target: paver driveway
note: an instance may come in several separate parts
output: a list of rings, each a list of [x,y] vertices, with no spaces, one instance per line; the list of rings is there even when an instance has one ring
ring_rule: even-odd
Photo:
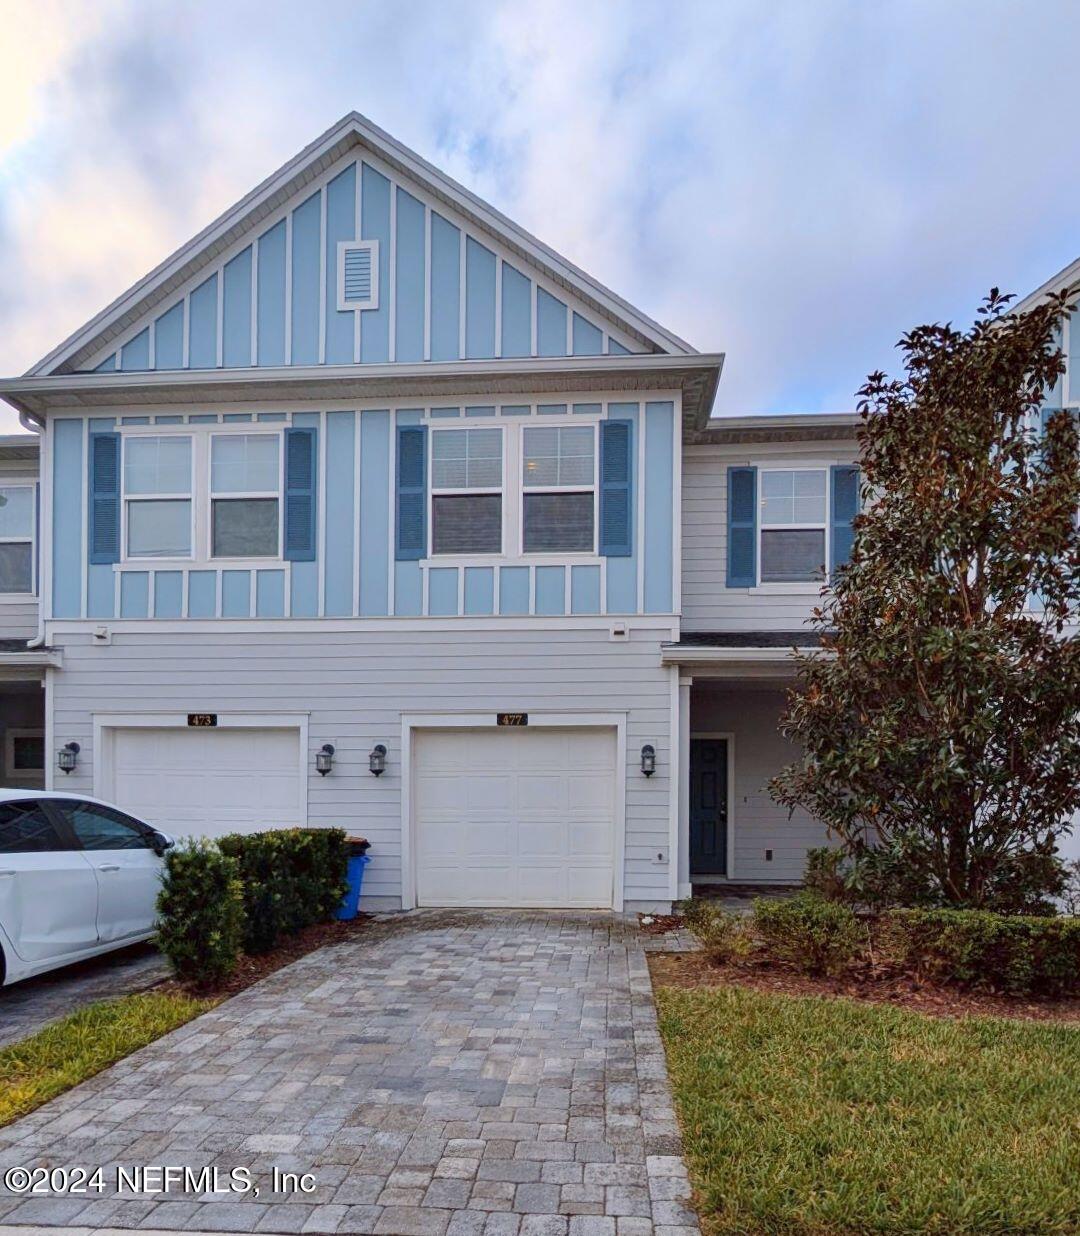
[[[696,1236],[696,1219],[683,1205],[687,1185],[641,939],[633,925],[603,913],[424,912],[382,921],[357,938],[308,956],[0,1132],[1,1165],[103,1165],[110,1192],[99,1197],[0,1198],[0,1223],[259,1232],[365,1232],[394,1236]],[[114,1164],[248,1168],[260,1186],[259,1195],[114,1196]],[[271,1193],[272,1168],[314,1174],[314,1195]]]

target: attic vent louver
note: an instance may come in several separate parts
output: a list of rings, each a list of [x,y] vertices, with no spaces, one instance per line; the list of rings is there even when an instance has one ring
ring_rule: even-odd
[[[338,309],[342,311],[377,308],[379,288],[378,267],[378,240],[338,242]]]

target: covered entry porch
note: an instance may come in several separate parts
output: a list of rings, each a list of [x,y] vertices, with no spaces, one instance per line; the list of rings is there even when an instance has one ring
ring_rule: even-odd
[[[663,650],[666,662],[679,665],[679,711],[680,731],[678,884],[680,898],[717,886],[759,888],[797,885],[803,878],[807,849],[826,843],[825,825],[802,810],[791,813],[772,799],[767,786],[771,778],[799,755],[798,747],[780,735],[779,724],[786,705],[786,693],[795,680],[791,648],[816,644],[816,638],[807,632],[759,632],[688,635]]]

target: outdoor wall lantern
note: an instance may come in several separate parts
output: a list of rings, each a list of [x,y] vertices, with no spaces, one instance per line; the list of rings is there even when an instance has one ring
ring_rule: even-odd
[[[650,777],[654,774],[656,767],[656,760],[655,749],[652,744],[644,744],[641,750],[641,769],[644,776]]]
[[[315,760],[316,770],[320,775],[325,777],[332,769],[335,752],[335,747],[329,743],[325,743],[320,750],[316,752]]]
[[[372,774],[377,777],[385,771],[387,750],[386,746],[380,743],[374,746],[369,755],[369,767]]]
[[[57,751],[57,761],[59,769],[69,775],[77,766],[79,753],[81,749],[77,742],[71,741]]]

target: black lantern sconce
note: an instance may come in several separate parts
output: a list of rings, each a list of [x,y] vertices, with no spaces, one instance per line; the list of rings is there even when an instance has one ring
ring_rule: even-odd
[[[652,744],[645,744],[641,749],[641,771],[645,777],[651,777],[654,773],[656,769],[656,758],[655,749]]]
[[[71,741],[57,751],[57,765],[65,774],[69,774],[76,768],[81,747],[77,742]]]
[[[379,743],[374,746],[369,755],[369,767],[370,771],[374,776],[378,777],[385,771],[386,763],[387,749],[385,745]]]
[[[315,761],[316,770],[321,776],[325,777],[332,769],[335,752],[335,748],[331,743],[326,743],[316,752]]]

